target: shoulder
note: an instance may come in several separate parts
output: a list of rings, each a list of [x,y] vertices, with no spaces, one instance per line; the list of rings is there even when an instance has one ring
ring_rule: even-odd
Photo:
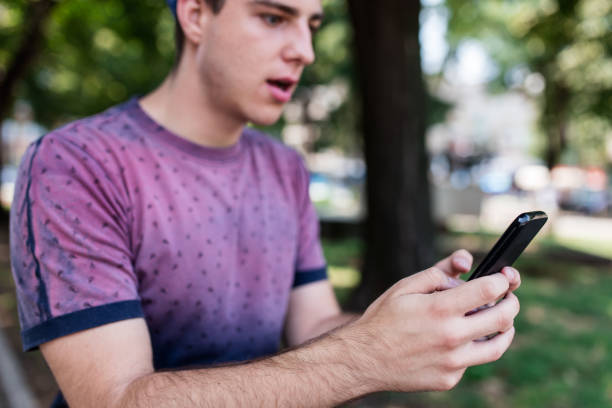
[[[71,144],[78,145],[85,149],[88,149],[90,143],[95,142],[106,144],[116,142],[116,140],[129,121],[133,100],[131,100],[121,104],[111,107],[104,111],[93,115],[70,122],[48,133],[42,140],[41,145],[53,144],[57,142],[61,144]]]
[[[120,144],[119,142],[122,137],[122,132],[129,121],[131,100],[119,105],[114,106],[100,113],[70,122],[46,134],[30,145],[23,161],[31,161],[35,165],[55,160],[77,160],[81,162],[91,161],[96,162],[103,160],[103,156]]]
[[[96,191],[113,191],[116,197],[119,193],[118,186],[122,186],[126,159],[123,151],[133,151],[120,140],[126,138],[119,134],[117,129],[127,123],[125,119],[126,111],[123,104],[111,108],[101,113],[71,122],[46,134],[30,145],[22,158],[16,182],[15,193],[17,198],[26,193],[26,189],[32,193],[41,188],[47,188],[55,184],[61,185],[63,189],[91,191],[94,184]]]

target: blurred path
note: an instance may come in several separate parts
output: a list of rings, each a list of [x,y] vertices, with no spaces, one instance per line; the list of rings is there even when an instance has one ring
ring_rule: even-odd
[[[24,378],[23,373],[4,334],[3,330],[0,326],[0,384],[2,388],[2,392],[6,399],[9,407],[22,408],[35,408],[36,406],[34,397]],[[1,405],[3,400],[0,400]]]
[[[563,238],[578,239],[582,239],[591,241],[595,240],[610,243],[612,243],[612,218],[591,217],[584,215],[568,215],[559,216],[555,223],[554,230],[556,235]]]

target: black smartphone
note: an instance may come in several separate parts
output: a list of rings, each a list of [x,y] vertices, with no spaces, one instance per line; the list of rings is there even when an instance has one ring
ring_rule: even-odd
[[[503,267],[512,265],[547,221],[548,217],[543,211],[521,213],[510,225],[470,276],[468,281],[476,278],[493,274],[501,271]]]

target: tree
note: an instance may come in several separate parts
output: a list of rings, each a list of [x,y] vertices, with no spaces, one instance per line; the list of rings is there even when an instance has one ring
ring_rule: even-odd
[[[53,0],[25,1],[12,0],[0,5],[5,17],[0,20],[0,72],[11,72],[11,66],[20,65],[20,76],[11,85],[12,93],[9,99],[4,92],[2,100],[10,107],[15,97],[25,99],[32,104],[38,121],[49,127],[55,127],[70,120],[95,113],[124,100],[131,95],[141,94],[155,87],[163,78],[172,64],[174,52],[173,33],[174,21],[164,1],[128,2],[113,0],[93,3],[85,0],[75,0],[68,2]],[[32,49],[35,44],[30,39],[31,30],[38,35],[40,46],[36,48],[36,63],[32,64],[34,58],[28,59],[29,65],[15,62],[22,60],[22,49]],[[34,19],[37,9],[45,9],[46,24],[39,24],[42,18]]]
[[[40,52],[44,26],[52,10],[57,3],[57,0],[42,0],[35,2],[29,2],[25,11],[23,26],[20,40],[14,52],[5,67],[0,67],[0,124],[6,116],[13,103],[15,90],[19,82],[24,78],[32,64]],[[0,142],[0,157],[3,157],[2,146]]]
[[[612,32],[609,28],[612,3],[605,0],[561,0],[557,1],[505,0],[491,0],[467,3],[459,0],[446,0],[446,6],[450,10],[449,37],[451,49],[456,48],[461,41],[469,37],[480,39],[500,67],[500,74],[494,85],[503,88],[515,86],[512,74],[526,69],[530,73],[540,75],[544,78],[545,88],[540,98],[541,106],[540,126],[546,137],[546,148],[543,156],[550,168],[560,162],[567,154],[566,148],[570,147],[578,164],[603,164],[607,161],[602,146],[608,133],[612,132],[612,39]]]
[[[357,0],[349,0],[349,9],[355,35],[356,59],[362,102],[362,118],[365,156],[367,167],[367,203],[368,213],[365,232],[365,258],[361,285],[354,296],[353,305],[362,308],[396,281],[429,265],[433,259],[433,237],[424,136],[426,122],[425,95],[420,62],[419,29],[420,2],[416,1],[390,0],[376,2]]]

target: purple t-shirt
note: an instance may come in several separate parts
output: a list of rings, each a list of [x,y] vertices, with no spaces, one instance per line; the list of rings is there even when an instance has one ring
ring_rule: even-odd
[[[60,336],[127,318],[144,317],[151,333],[155,368],[180,367],[249,359],[277,351],[292,287],[326,278],[325,264],[318,236],[318,219],[308,196],[308,175],[299,154],[253,129],[245,129],[238,143],[228,148],[206,148],[179,137],[153,121],[140,107],[136,98],[95,116],[77,121],[48,134],[30,146],[21,164],[11,216],[11,249],[13,273],[16,283],[24,349],[29,350]]]

